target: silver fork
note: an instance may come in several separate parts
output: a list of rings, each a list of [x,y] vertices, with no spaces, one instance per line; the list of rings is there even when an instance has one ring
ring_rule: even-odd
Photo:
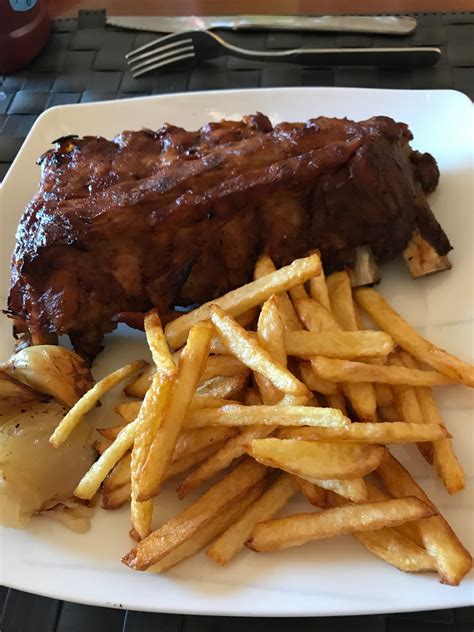
[[[175,33],[159,38],[130,52],[125,56],[134,77],[187,60],[203,61],[228,55],[249,60],[292,63],[307,66],[332,66],[336,65],[394,67],[398,66],[433,65],[441,58],[441,50],[433,47],[375,48],[293,49],[281,51],[260,51],[245,49],[228,43],[219,35],[211,31],[199,30],[194,31]]]

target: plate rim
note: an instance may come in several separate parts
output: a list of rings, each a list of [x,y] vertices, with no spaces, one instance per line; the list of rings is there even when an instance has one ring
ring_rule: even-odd
[[[9,588],[49,599],[96,607],[127,611],[145,612],[186,616],[197,616],[249,618],[299,618],[340,617],[390,615],[395,614],[463,608],[474,606],[474,598],[462,600],[453,605],[439,607],[436,603],[431,606],[419,605],[404,607],[398,607],[394,610],[388,612],[384,606],[372,605],[370,611],[362,611],[357,609],[341,611],[330,608],[326,610],[318,609],[313,610],[309,608],[301,612],[285,611],[279,611],[275,613],[275,609],[247,610],[243,609],[237,610],[215,607],[212,611],[208,608],[184,607],[179,611],[172,606],[160,606],[158,611],[151,602],[149,607],[140,606],[139,610],[133,606],[129,606],[119,603],[103,601],[97,598],[91,599],[71,598],[38,589],[25,590],[22,586],[15,583],[10,585],[2,584]],[[453,591],[457,587],[449,587]],[[434,581],[438,580],[433,576]]]

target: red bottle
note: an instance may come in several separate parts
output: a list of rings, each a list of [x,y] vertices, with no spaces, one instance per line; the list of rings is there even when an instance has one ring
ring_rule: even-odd
[[[51,22],[46,10],[45,0],[0,0],[0,73],[7,73],[25,66],[40,52],[47,40]]]

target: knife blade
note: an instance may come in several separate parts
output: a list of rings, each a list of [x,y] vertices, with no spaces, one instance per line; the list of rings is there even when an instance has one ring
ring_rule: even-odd
[[[336,32],[365,33],[395,35],[407,35],[415,30],[417,24],[415,18],[407,16],[330,16],[254,15],[232,16],[112,16],[105,18],[108,25],[134,30],[167,33],[195,30],[226,29],[238,30],[255,29]]]

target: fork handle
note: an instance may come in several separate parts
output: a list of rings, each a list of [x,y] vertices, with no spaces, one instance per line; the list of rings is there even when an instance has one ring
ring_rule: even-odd
[[[438,48],[420,47],[406,48],[370,48],[307,50],[302,49],[295,52],[293,63],[300,65],[320,65],[324,66],[331,65],[391,67],[404,66],[428,66],[433,65],[441,58],[441,52]]]
[[[236,56],[254,60],[289,63],[305,66],[364,66],[387,67],[416,66],[427,66],[434,65],[441,57],[441,52],[438,48],[428,47],[414,47],[394,48],[356,48],[334,49],[299,49],[277,52],[269,54],[253,52],[249,55],[237,54]]]

